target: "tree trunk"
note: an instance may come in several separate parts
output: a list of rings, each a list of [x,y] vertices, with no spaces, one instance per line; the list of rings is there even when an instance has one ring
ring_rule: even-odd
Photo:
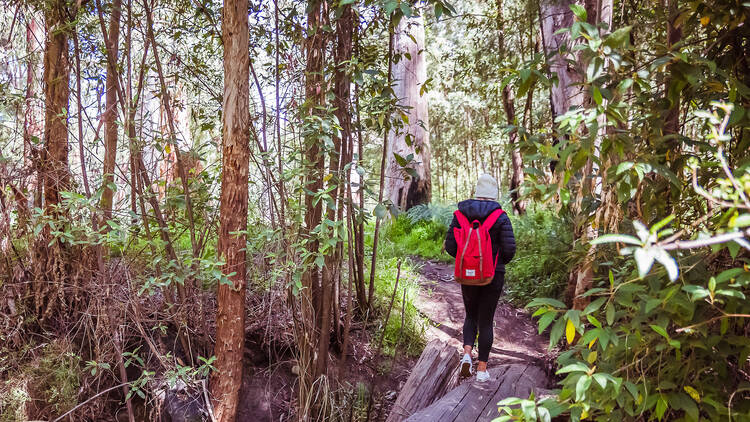
[[[27,199],[29,194],[34,195],[33,208],[41,207],[41,185],[38,180],[41,175],[39,161],[41,149],[38,145],[42,141],[44,134],[44,114],[41,101],[37,98],[39,90],[42,86],[42,45],[45,35],[40,20],[32,11],[26,14],[27,23],[26,30],[26,53],[27,57],[26,68],[26,86],[24,110],[23,143],[23,151],[24,167],[30,170],[29,175],[23,182],[21,186],[27,188],[16,191],[19,202],[23,202],[23,206],[19,206],[19,215],[18,226],[23,230],[30,217],[30,210],[32,206]]]
[[[580,85],[581,77],[575,70],[569,66],[566,59],[570,53],[564,55],[558,52],[561,46],[568,45],[567,51],[570,51],[570,32],[556,33],[559,29],[571,26],[574,21],[574,15],[569,6],[578,2],[571,0],[543,0],[540,4],[540,17],[544,51],[550,57],[548,63],[551,74],[558,76],[558,83],[551,86],[551,103],[552,123],[559,116],[565,113],[569,108],[582,105],[584,87]]]
[[[348,180],[343,167],[351,161],[350,152],[352,133],[349,107],[350,99],[350,78],[346,70],[347,63],[351,60],[352,52],[353,15],[351,5],[345,5],[339,18],[336,22],[336,38],[334,84],[334,100],[335,114],[341,128],[341,137],[334,136],[334,145],[336,149],[330,153],[330,172],[337,175],[328,182],[335,186],[331,193],[338,206],[327,208],[327,218],[332,221],[342,221],[344,202],[346,196],[344,187]],[[331,329],[328,321],[331,313],[333,313],[334,333],[340,341],[338,310],[341,306],[335,306],[329,311],[330,305],[337,305],[337,301],[329,298],[338,298],[338,295],[332,295],[338,278],[341,273],[342,255],[341,243],[334,232],[333,235],[337,240],[335,247],[326,257],[326,263],[323,269],[322,285],[324,302],[321,309],[324,313],[320,329],[321,337],[318,349],[318,372],[322,374],[327,366]]]
[[[459,362],[459,356],[455,347],[438,339],[434,339],[426,346],[419,359],[411,371],[409,378],[401,389],[386,422],[401,422],[418,411],[425,408],[442,397],[456,386],[458,379],[457,367]]]
[[[596,246],[589,246],[588,251],[581,264],[570,275],[567,295],[568,302],[572,304],[574,309],[583,310],[590,302],[590,297],[581,296],[592,288],[594,275],[593,268],[595,258]],[[597,164],[600,146],[603,138],[606,134],[606,116],[601,114],[598,118],[599,122],[599,131],[594,142],[593,156],[589,158],[587,163],[584,167],[578,198],[582,199],[586,194],[594,197],[601,196],[600,188],[601,184],[600,168]],[[585,7],[587,14],[587,22],[596,26],[603,22],[607,24],[608,29],[611,25],[612,13],[612,0],[585,0]],[[578,242],[587,243],[598,237],[598,231],[592,220],[592,216],[587,216],[587,222],[580,234],[576,233]],[[583,105],[589,108],[593,102],[588,91],[584,94]],[[579,59],[579,68],[583,69],[585,65]],[[575,212],[581,212],[580,208]]]
[[[39,172],[41,184],[44,214],[65,225],[65,214],[58,206],[61,202],[61,192],[70,189],[70,175],[68,161],[68,124],[70,67],[69,63],[68,40],[72,25],[68,18],[76,14],[65,0],[57,0],[49,4],[45,12],[47,35],[45,43],[43,80],[45,108],[44,146],[39,158]],[[62,291],[63,280],[70,278],[69,257],[64,243],[53,239],[49,226],[45,226],[40,235],[34,242],[35,279],[39,282],[34,284],[34,301],[39,320],[44,321],[51,315],[56,315],[59,308],[65,308],[65,304],[76,299],[77,289],[70,299]],[[68,287],[76,287],[75,281],[68,283]]]
[[[518,214],[523,214],[526,208],[525,201],[521,200],[519,191],[524,179],[523,172],[523,163],[520,151],[517,146],[518,142],[518,132],[514,129],[509,134],[509,147],[511,150],[511,170],[510,193],[514,211]],[[519,125],[516,121],[514,95],[509,84],[506,84],[502,91],[502,99],[504,111],[505,111],[508,125]],[[502,0],[497,0],[497,15],[498,45],[499,55],[502,57],[506,54],[504,46],[504,28],[502,4]]]
[[[70,68],[68,50],[69,23],[67,19],[69,12],[66,0],[55,0],[46,11],[47,36],[46,47],[44,55],[45,115],[44,139],[45,145],[42,160],[42,167],[44,174],[44,193],[45,209],[48,214],[56,214],[53,207],[61,202],[60,192],[68,189],[70,178],[68,159],[68,132],[69,86]]]
[[[34,156],[38,151],[34,145],[40,143],[44,135],[43,113],[41,103],[37,97],[38,91],[42,84],[40,72],[41,64],[42,43],[44,39],[44,28],[40,25],[39,20],[33,13],[29,12],[26,17],[27,21],[26,34],[27,73],[24,114],[24,131],[23,136],[24,144],[23,148],[25,164],[29,166],[34,166]]]
[[[318,331],[322,312],[329,312],[322,308],[321,279],[319,267],[313,262],[320,250],[320,243],[314,230],[319,227],[322,220],[322,201],[316,201],[315,194],[323,188],[323,175],[325,168],[325,156],[321,148],[320,132],[307,130],[304,134],[305,188],[304,201],[305,211],[303,237],[307,238],[307,247],[311,254],[307,260],[302,278],[303,289],[300,293],[302,316],[297,332],[300,351],[300,366],[301,374],[299,386],[299,398],[302,403],[312,391],[314,382],[321,374],[317,361],[323,357],[317,355],[318,342],[322,333]],[[322,1],[312,0],[308,4],[307,23],[305,43],[306,62],[305,77],[305,102],[304,109],[308,119],[312,116],[319,116],[325,100],[325,89],[323,75],[325,45],[324,41]]]
[[[221,271],[231,280],[231,285],[219,283],[218,294],[217,329],[215,351],[217,372],[213,376],[211,386],[216,419],[220,422],[234,421],[236,417],[239,393],[242,383],[244,340],[246,265],[246,239],[248,198],[250,118],[249,107],[249,56],[248,52],[249,32],[247,16],[248,0],[227,0],[224,4],[224,18],[222,22],[222,36],[224,47],[224,82],[222,124],[222,182],[220,198],[220,228],[218,246],[219,257],[225,261]]]
[[[121,0],[113,0],[108,33],[108,43],[106,47],[114,61],[107,60],[104,122],[104,145],[105,149],[103,166],[102,193],[100,204],[103,214],[104,221],[111,219],[112,215],[114,190],[110,187],[114,182],[114,174],[116,162],[118,137],[118,127],[116,123],[117,115],[117,88],[119,73],[117,69],[121,8]],[[101,226],[106,230],[107,224]]]
[[[678,135],[680,126],[679,118],[680,102],[680,91],[679,87],[673,86],[673,67],[670,63],[668,67],[668,76],[664,85],[665,94],[670,104],[665,120],[664,127],[664,135]],[[666,5],[668,14],[667,37],[667,47],[671,50],[682,38],[682,28],[675,25],[675,21],[678,16],[678,12],[676,0],[667,0]],[[667,150],[680,144],[675,139],[667,143]]]
[[[430,202],[432,189],[430,171],[431,152],[428,129],[428,110],[427,99],[419,92],[427,78],[424,45],[425,32],[423,18],[419,16],[410,18],[403,17],[394,33],[394,51],[403,57],[393,65],[394,91],[400,110],[395,112],[398,119],[401,113],[408,114],[408,122],[401,128],[393,127],[389,135],[390,139],[387,145],[386,184],[387,198],[403,211],[415,205]],[[406,158],[413,153],[413,161],[405,166],[412,170],[406,171],[393,154]]]

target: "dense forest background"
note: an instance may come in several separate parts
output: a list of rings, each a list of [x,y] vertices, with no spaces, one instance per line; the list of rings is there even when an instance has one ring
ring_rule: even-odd
[[[395,390],[390,374],[422,352],[426,320],[415,306],[420,262],[451,260],[440,248],[456,202],[471,196],[477,176],[487,172],[501,182],[501,204],[511,215],[520,249],[507,274],[506,301],[529,309],[549,338],[557,389],[552,397],[518,397],[499,406],[500,420],[750,420],[750,35],[750,4],[741,0],[513,0],[445,2],[441,0],[224,1],[168,0],[0,0],[0,352],[0,420],[180,420],[176,407],[212,420],[385,420]]]

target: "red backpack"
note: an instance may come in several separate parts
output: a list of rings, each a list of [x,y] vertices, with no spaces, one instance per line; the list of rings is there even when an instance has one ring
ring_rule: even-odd
[[[458,209],[454,214],[460,226],[453,229],[454,235],[458,246],[456,255],[454,275],[457,282],[466,285],[482,286],[491,283],[495,273],[497,258],[492,256],[492,245],[489,230],[504,212],[502,209],[496,209],[482,222],[475,220],[471,223]]]

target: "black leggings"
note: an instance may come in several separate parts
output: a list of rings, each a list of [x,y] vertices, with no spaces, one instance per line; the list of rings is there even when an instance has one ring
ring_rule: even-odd
[[[461,286],[463,300],[466,312],[463,328],[463,344],[473,347],[478,334],[478,361],[487,362],[494,338],[493,331],[494,315],[503,287],[504,277],[504,273],[497,273],[491,284],[484,286]]]

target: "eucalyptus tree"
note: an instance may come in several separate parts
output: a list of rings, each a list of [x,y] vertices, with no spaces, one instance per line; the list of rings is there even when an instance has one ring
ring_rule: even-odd
[[[239,401],[239,394],[242,384],[245,326],[245,297],[247,270],[246,258],[249,161],[250,156],[249,61],[248,47],[249,33],[247,14],[248,0],[227,0],[224,4],[222,27],[222,37],[224,48],[224,85],[222,109],[222,166],[223,172],[220,200],[220,224],[218,244],[218,254],[224,261],[222,271],[227,280],[218,284],[217,328],[215,345],[216,371],[213,376],[211,389],[217,421],[228,422],[235,420]]]
[[[427,78],[424,19],[422,15],[402,17],[393,35],[393,49],[397,58],[394,62],[392,72],[393,82],[393,95],[398,100],[395,121],[401,123],[392,127],[386,147],[385,185],[389,202],[404,211],[415,205],[429,203],[432,195],[431,156],[427,97],[425,95]]]

